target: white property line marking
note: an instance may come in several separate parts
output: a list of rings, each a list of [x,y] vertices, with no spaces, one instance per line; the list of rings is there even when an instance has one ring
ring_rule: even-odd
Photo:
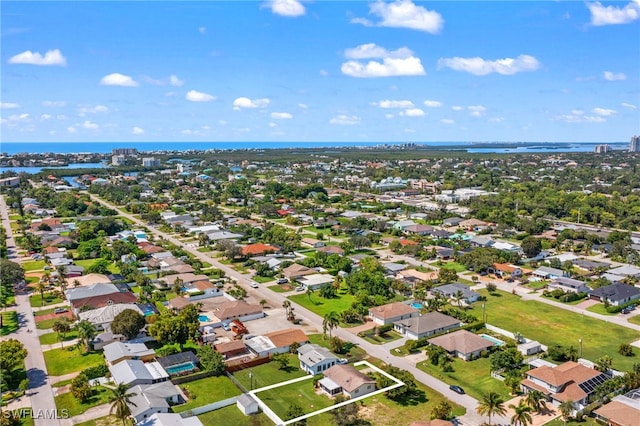
[[[396,383],[386,387],[377,391],[351,399],[345,401],[298,417],[290,420],[284,421],[269,408],[256,394],[268,390],[307,380],[312,379],[314,375],[309,375],[254,390],[249,393],[257,402],[267,416],[278,426],[282,426],[294,423],[323,413],[328,412],[340,407],[357,402],[361,400],[405,385],[405,383],[377,367],[366,361],[361,361],[353,364],[354,367],[364,365],[374,370],[378,373],[383,375]]]

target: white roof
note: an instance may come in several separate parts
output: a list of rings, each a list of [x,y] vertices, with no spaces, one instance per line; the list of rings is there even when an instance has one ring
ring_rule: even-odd
[[[137,426],[203,426],[203,423],[196,416],[188,417],[181,417],[181,415],[177,413],[155,413],[146,419],[138,423]]]
[[[322,285],[320,284],[331,283],[334,281],[334,277],[328,274],[312,274],[314,275],[309,275],[301,277],[296,280],[307,286]]]
[[[133,357],[136,356],[154,355],[155,353],[154,349],[150,349],[143,343],[130,343],[114,342],[104,346],[104,355],[106,360],[110,363],[121,358],[129,356]]]
[[[102,324],[111,323],[116,316],[123,311],[129,309],[143,315],[142,310],[135,304],[114,304],[112,305],[108,305],[104,307],[83,312],[80,312],[78,316],[80,320],[87,320],[93,324]]]
[[[272,341],[266,336],[259,335],[254,337],[250,339],[246,339],[244,343],[249,348],[257,353],[265,352],[276,348]]]
[[[139,360],[124,360],[110,367],[109,369],[115,382],[118,384],[122,383],[129,384],[137,380],[144,380],[150,383],[155,380],[170,377],[164,369],[158,362],[145,363]]]

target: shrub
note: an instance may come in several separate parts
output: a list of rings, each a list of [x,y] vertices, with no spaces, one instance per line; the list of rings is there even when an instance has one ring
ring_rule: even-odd
[[[90,380],[105,376],[109,371],[109,370],[106,364],[102,364],[97,366],[88,368],[82,371],[81,374],[84,374],[88,380]]]

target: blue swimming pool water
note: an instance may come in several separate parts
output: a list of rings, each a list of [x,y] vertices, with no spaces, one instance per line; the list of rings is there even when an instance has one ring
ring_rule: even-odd
[[[169,367],[166,368],[167,373],[171,375],[176,374],[183,372],[195,370],[196,366],[193,362],[188,362],[186,363],[180,364]]]
[[[486,340],[487,340],[493,343],[497,346],[501,346],[504,345],[504,341],[500,340],[486,334],[480,334],[479,336]]]
[[[417,303],[412,303],[411,306],[416,309],[422,309],[424,304],[420,303],[415,302]]]
[[[198,317],[200,322],[210,322],[211,320],[208,316],[204,315],[199,315],[199,317]]]

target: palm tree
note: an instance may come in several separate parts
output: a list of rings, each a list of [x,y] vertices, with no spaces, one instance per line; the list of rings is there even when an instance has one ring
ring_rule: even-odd
[[[67,286],[67,280],[66,275],[67,271],[65,265],[61,265],[57,267],[58,279],[62,292],[64,292],[64,291]]]
[[[483,395],[476,409],[477,413],[484,416],[485,414],[489,419],[488,424],[491,425],[491,417],[494,415],[503,415],[506,413],[506,409],[504,407],[504,400],[498,393],[494,392],[490,392]]]
[[[545,394],[540,391],[536,390],[531,390],[533,391],[528,392],[525,398],[526,403],[534,410],[539,413],[544,409],[546,409],[546,398]]]
[[[124,426],[126,420],[131,414],[128,404],[133,405],[134,407],[138,406],[129,399],[137,395],[136,393],[128,392],[128,388],[126,384],[120,383],[117,387],[112,389],[113,394],[108,402],[112,403],[109,414],[115,414],[115,416],[121,420]]]
[[[80,286],[81,284],[79,280],[77,279],[76,278],[73,282],[74,288],[76,288]]]
[[[514,339],[518,344],[522,343],[523,339],[524,339],[523,335],[519,332],[518,333],[517,331],[513,333]]]
[[[511,418],[511,423],[516,426],[526,426],[532,423],[532,418],[530,413],[534,410],[526,403],[524,399],[521,399],[518,405],[510,404],[509,408],[514,410],[514,414]]]
[[[264,307],[267,303],[268,302],[264,299],[262,299],[258,302],[260,306],[264,309]]]
[[[41,297],[41,306],[44,306],[44,293],[47,289],[48,288],[46,284],[45,286],[45,283],[41,281],[36,285],[36,290],[40,293]]]
[[[310,302],[311,302],[311,297],[314,291],[312,290],[314,289],[308,288],[307,287],[306,293]]]
[[[462,302],[464,298],[464,293],[460,290],[459,290],[454,293],[453,298],[457,303],[460,309],[461,307],[462,309]]]
[[[336,311],[332,311],[324,315],[323,324],[323,333],[326,335],[328,329],[329,333],[330,340],[332,336],[332,329],[337,327],[340,323],[340,319],[339,315]]]
[[[85,346],[86,352],[88,352],[90,348],[90,344],[91,340],[95,337],[97,333],[94,325],[87,320],[83,320],[76,324],[75,329],[77,330],[79,338]]]
[[[57,333],[57,337],[61,344],[61,348],[63,348],[63,343],[66,333],[70,331],[71,329],[70,323],[66,317],[60,319],[55,321],[52,327],[53,331]]]
[[[565,425],[566,425],[567,420],[570,418],[573,411],[573,407],[574,403],[572,400],[568,400],[563,402],[558,407]]]

